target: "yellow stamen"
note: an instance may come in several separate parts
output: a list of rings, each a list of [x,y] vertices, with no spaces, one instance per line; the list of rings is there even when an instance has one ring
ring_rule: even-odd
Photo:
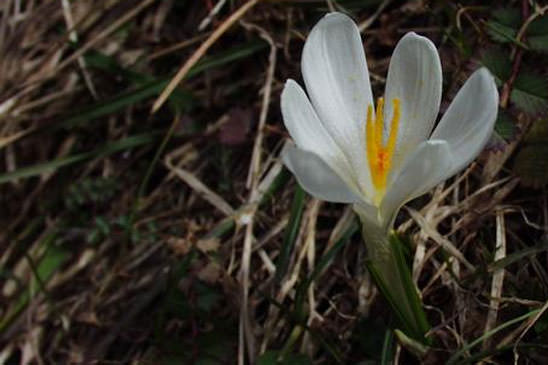
[[[386,144],[383,143],[383,133],[384,123],[383,116],[384,102],[383,98],[379,98],[377,104],[375,119],[372,115],[373,106],[369,105],[367,110],[366,133],[366,151],[370,169],[372,181],[376,191],[375,203],[379,203],[386,190],[387,177],[391,167],[392,159],[395,149],[400,116],[400,101],[396,98],[392,100],[393,106],[393,115],[390,124],[390,132]]]
[[[383,112],[384,108],[384,100],[382,97],[377,99],[377,104],[375,120],[375,142],[377,147],[377,151],[383,150],[382,149],[382,139],[384,124]]]
[[[393,101],[393,114],[390,127],[390,132],[389,137],[386,148],[389,155],[392,156],[394,152],[397,138],[397,132],[399,127],[400,111],[400,101],[396,97]]]
[[[374,121],[372,115],[373,108],[372,105],[369,105],[367,111],[366,134],[366,146],[367,150],[366,152],[368,157],[370,156],[374,156],[377,154],[376,149],[375,136]]]

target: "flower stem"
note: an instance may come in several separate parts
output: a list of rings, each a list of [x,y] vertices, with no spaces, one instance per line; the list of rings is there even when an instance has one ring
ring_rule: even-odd
[[[403,244],[394,232],[387,232],[379,225],[366,218],[361,216],[362,226],[362,235],[368,251],[369,258],[367,262],[367,266],[374,280],[383,296],[387,300],[399,322],[402,332],[411,339],[426,345],[430,344],[430,340],[425,335],[431,329],[424,312],[417,288],[414,283],[403,251]]]

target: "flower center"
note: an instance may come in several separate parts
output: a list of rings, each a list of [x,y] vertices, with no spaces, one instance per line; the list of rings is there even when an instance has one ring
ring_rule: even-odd
[[[376,117],[373,119],[373,105],[369,105],[367,110],[366,135],[366,152],[373,184],[376,190],[375,203],[378,204],[386,191],[387,177],[391,167],[392,159],[396,144],[397,135],[400,116],[400,101],[397,97],[392,100],[393,106],[393,115],[390,124],[390,130],[388,140],[384,144],[383,137],[383,118],[384,98],[379,98],[377,102]]]

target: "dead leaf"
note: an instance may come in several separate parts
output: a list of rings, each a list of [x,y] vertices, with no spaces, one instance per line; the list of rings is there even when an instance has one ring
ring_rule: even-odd
[[[172,251],[177,255],[183,256],[187,254],[190,250],[192,245],[191,246],[191,241],[188,240],[183,238],[177,237],[169,237],[167,240],[167,244]]]
[[[201,280],[207,283],[211,284],[215,284],[218,280],[221,275],[221,269],[217,263],[213,262],[210,262],[198,272],[197,277]]]
[[[232,146],[238,145],[246,142],[253,115],[251,109],[245,109],[236,107],[230,110],[228,114],[229,118],[221,127],[219,133],[219,140],[221,144]]]
[[[204,253],[212,252],[213,251],[217,251],[220,245],[219,239],[217,238],[211,238],[207,239],[202,239],[198,241],[196,245],[199,250]]]

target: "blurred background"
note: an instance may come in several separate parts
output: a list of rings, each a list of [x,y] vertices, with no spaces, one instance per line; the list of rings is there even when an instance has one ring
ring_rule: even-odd
[[[547,268],[548,96],[548,7],[538,1],[234,0],[2,0],[0,10],[0,364],[378,364],[451,363],[548,364]],[[471,72],[484,64],[495,75],[500,95],[500,109],[495,134],[483,154],[468,169],[402,209],[395,226],[409,242],[408,258],[432,327],[433,348],[418,355],[394,339],[392,316],[365,268],[366,252],[351,207],[316,201],[304,193],[278,159],[288,135],[280,118],[279,95],[287,77],[302,82],[300,68],[301,49],[312,26],[329,10],[348,13],[360,26],[375,95],[381,95],[391,52],[399,39],[410,30],[430,38],[439,49],[444,75],[442,113]],[[180,80],[170,92],[163,92],[178,73]]]

